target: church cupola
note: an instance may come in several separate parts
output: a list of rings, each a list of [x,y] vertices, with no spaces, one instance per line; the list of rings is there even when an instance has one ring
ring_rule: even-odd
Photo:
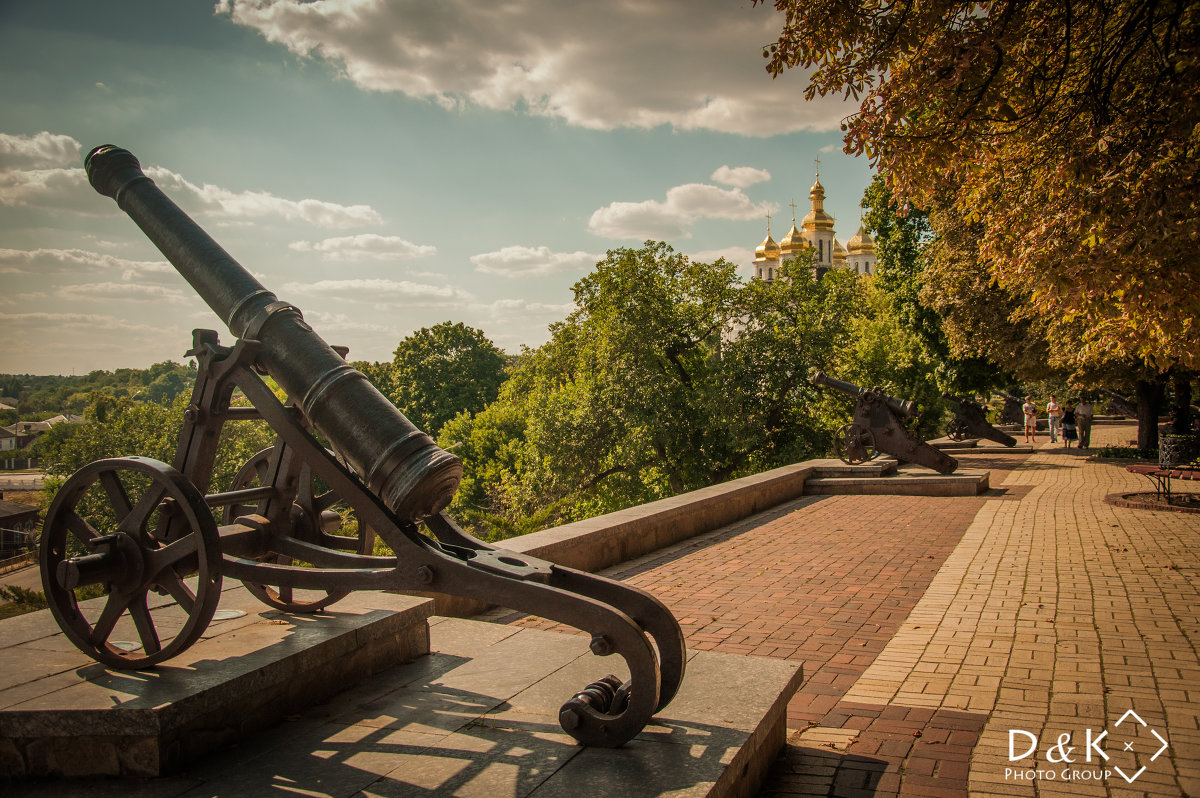
[[[780,263],[780,247],[772,238],[770,232],[770,214],[767,213],[767,235],[765,239],[756,249],[753,263],[754,269],[754,277],[770,282],[774,280]]]

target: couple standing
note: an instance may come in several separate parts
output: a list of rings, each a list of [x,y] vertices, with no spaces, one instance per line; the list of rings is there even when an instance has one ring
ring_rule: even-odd
[[[1094,411],[1093,407],[1085,397],[1076,408],[1073,400],[1069,400],[1063,405],[1058,404],[1055,396],[1051,395],[1046,408],[1050,442],[1056,443],[1061,429],[1065,448],[1069,447],[1078,439],[1078,448],[1088,448],[1090,444],[1090,435]],[[1038,407],[1033,403],[1031,396],[1027,396],[1023,409],[1025,424],[1026,443],[1035,443]]]

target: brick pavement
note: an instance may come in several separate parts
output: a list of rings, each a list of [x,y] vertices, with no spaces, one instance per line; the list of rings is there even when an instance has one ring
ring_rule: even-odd
[[[1200,661],[1196,650],[1200,581],[1200,519],[1193,515],[1115,508],[1101,501],[1106,493],[1147,489],[1117,464],[1088,461],[1084,453],[1043,444],[1033,455],[962,456],[963,468],[991,468],[993,491],[975,498],[860,496],[805,497],[775,510],[606,572],[655,592],[679,617],[691,647],[805,661],[808,681],[789,706],[790,743],[763,794],[789,795],[1200,795]],[[1117,777],[1051,781],[1043,772],[1053,764],[1044,751],[1064,733],[1107,727],[1114,738],[1135,727],[1134,753],[1114,753],[1111,762],[1130,774],[1147,765],[1133,785]],[[1046,739],[1036,758],[1008,762],[1008,730],[1022,729]],[[1126,443],[1129,428],[1097,428],[1093,443]],[[1164,730],[1172,746],[1154,761],[1149,728]],[[1131,706],[1148,725],[1110,726]],[[1015,763],[1017,772],[1034,769],[1033,780],[1005,774]],[[528,617],[523,625],[550,626]],[[1086,748],[1077,738],[1075,758]]]

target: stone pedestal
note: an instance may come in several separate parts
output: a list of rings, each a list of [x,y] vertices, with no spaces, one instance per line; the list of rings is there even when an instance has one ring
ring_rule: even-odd
[[[205,752],[224,746],[351,686],[376,673],[428,653],[429,600],[376,592],[356,592],[316,616],[295,615],[271,610],[239,586],[224,591],[218,613],[202,639],[179,656],[150,670],[123,672],[96,663],[69,643],[47,610],[0,621],[0,776],[157,776],[176,769]]]

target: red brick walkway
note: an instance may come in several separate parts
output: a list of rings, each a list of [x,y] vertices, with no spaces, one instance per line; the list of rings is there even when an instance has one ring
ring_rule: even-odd
[[[608,575],[650,590],[668,605],[679,620],[690,648],[804,661],[807,679],[788,707],[791,743],[764,790],[764,795],[967,795],[967,763],[985,718],[965,712],[878,706],[840,700],[895,634],[985,502],[985,497],[814,496],[801,498],[750,519],[604,572]],[[993,485],[1027,458],[1025,454],[961,457],[963,469],[991,469]],[[523,625],[574,631],[537,618],[520,618]],[[1003,491],[992,490],[990,498],[1003,497]]]

